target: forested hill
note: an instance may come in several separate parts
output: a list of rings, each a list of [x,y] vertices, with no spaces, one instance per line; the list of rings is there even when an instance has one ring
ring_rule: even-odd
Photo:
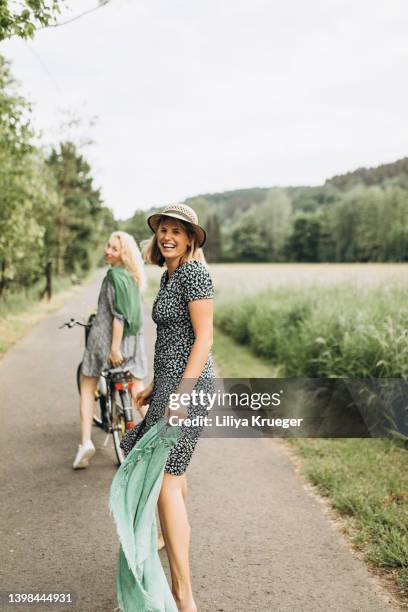
[[[408,189],[408,156],[395,162],[381,165],[374,168],[360,168],[354,171],[341,175],[334,176],[326,181],[326,185],[330,183],[340,189],[348,189],[359,183],[362,183],[368,186],[374,185],[397,184],[402,186]]]
[[[408,261],[408,157],[389,164],[385,164],[375,168],[364,168],[328,179],[322,186],[312,186],[255,188],[200,195],[186,200],[197,212],[208,233],[208,238],[205,250],[208,261],[303,261],[307,262]],[[146,212],[136,211],[135,215],[124,223],[124,227],[140,240],[149,236],[145,222]]]
[[[205,194],[186,199],[186,203],[192,206],[201,200],[208,202],[209,205],[219,210],[222,210],[222,215],[226,217],[230,216],[238,211],[243,212],[252,206],[261,203],[267,195],[269,188],[249,188],[229,191],[225,191],[220,193]]]

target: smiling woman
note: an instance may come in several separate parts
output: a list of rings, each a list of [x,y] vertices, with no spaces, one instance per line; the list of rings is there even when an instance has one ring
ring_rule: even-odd
[[[113,368],[130,371],[135,380],[132,389],[133,395],[143,387],[142,379],[147,375],[147,365],[142,328],[143,324],[141,294],[144,284],[143,262],[134,238],[125,232],[114,232],[110,237],[105,248],[105,258],[110,267],[102,283],[98,301],[98,309],[90,331],[82,361],[80,384],[81,393],[80,408],[81,441],[73,465],[73,469],[86,468],[95,452],[91,437],[94,403],[94,396],[99,376],[102,370]]]
[[[158,327],[154,358],[154,381],[135,398],[140,406],[150,404],[144,420],[127,433],[121,445],[128,457],[120,470],[124,472],[112,486],[117,491],[121,476],[129,484],[134,474],[133,459],[144,448],[146,437],[152,438],[156,447],[163,447],[163,439],[153,432],[162,424],[177,434],[177,440],[164,456],[162,469],[157,477],[162,479],[161,487],[156,487],[157,497],[148,501],[150,512],[149,524],[154,525],[154,507],[157,500],[161,526],[171,571],[173,602],[167,607],[162,605],[166,592],[159,575],[147,575],[154,559],[147,558],[145,567],[132,574],[135,559],[126,557],[127,563],[119,563],[118,598],[121,610],[142,610],[148,606],[160,611],[177,610],[196,612],[190,579],[189,556],[190,531],[185,502],[187,491],[186,471],[204,424],[202,417],[207,416],[208,399],[214,391],[214,366],[211,353],[213,324],[213,285],[201,250],[206,238],[204,230],[200,227],[196,213],[185,204],[176,204],[149,218],[148,223],[154,234],[144,250],[145,259],[150,263],[167,267],[161,279],[160,288],[153,305],[152,317]],[[203,401],[186,406],[187,419],[197,425],[178,424],[173,428],[169,419],[172,394],[190,393],[194,389],[202,393]],[[131,516],[131,524],[135,534],[139,527],[137,516]],[[137,492],[128,488],[127,492],[123,489],[119,499]],[[145,533],[155,533],[154,526],[150,530],[145,522]]]

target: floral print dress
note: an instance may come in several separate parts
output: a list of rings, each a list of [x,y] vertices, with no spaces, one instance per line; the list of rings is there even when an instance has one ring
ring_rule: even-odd
[[[177,267],[169,279],[167,271],[162,275],[159,292],[153,304],[152,317],[157,326],[157,336],[155,346],[153,391],[150,401],[149,408],[143,421],[127,433],[120,444],[127,455],[139,439],[164,415],[169,403],[169,396],[176,391],[185,369],[195,338],[188,307],[189,302],[202,299],[212,299],[214,295],[213,284],[207,268],[202,262],[189,261]],[[203,427],[181,425],[178,443],[170,450],[164,471],[176,475],[182,475],[186,470]],[[213,358],[210,352],[201,374],[194,387],[197,392],[201,390],[211,394],[214,389],[214,369]],[[187,418],[207,415],[208,402],[204,401],[198,405],[194,403],[187,407]]]

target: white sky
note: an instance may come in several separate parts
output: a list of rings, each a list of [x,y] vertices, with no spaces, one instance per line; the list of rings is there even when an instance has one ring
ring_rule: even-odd
[[[97,143],[84,152],[91,160],[106,203],[120,218],[128,217],[138,208],[164,204],[201,193],[256,186],[318,184],[333,175],[353,169],[393,161],[408,154],[408,69],[408,3],[404,0],[178,0],[112,0],[109,5],[67,26],[39,31],[34,41],[11,40],[1,43],[0,52],[11,60],[13,73],[22,82],[22,92],[35,102],[36,126],[44,130],[43,142],[58,141],[59,109],[70,109],[88,119],[95,115],[99,118],[94,128],[85,130]],[[68,0],[73,15],[97,4],[97,0]]]

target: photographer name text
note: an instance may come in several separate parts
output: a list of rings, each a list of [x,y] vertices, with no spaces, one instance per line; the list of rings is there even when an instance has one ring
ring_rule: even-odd
[[[186,427],[220,427],[233,428],[237,429],[241,427],[274,427],[286,429],[290,427],[300,427],[303,420],[302,418],[266,418],[259,415],[253,415],[249,418],[240,418],[229,415],[217,416],[215,418],[207,416],[198,416],[191,418],[181,418],[172,414],[169,418],[169,424],[172,426],[183,425]]]

